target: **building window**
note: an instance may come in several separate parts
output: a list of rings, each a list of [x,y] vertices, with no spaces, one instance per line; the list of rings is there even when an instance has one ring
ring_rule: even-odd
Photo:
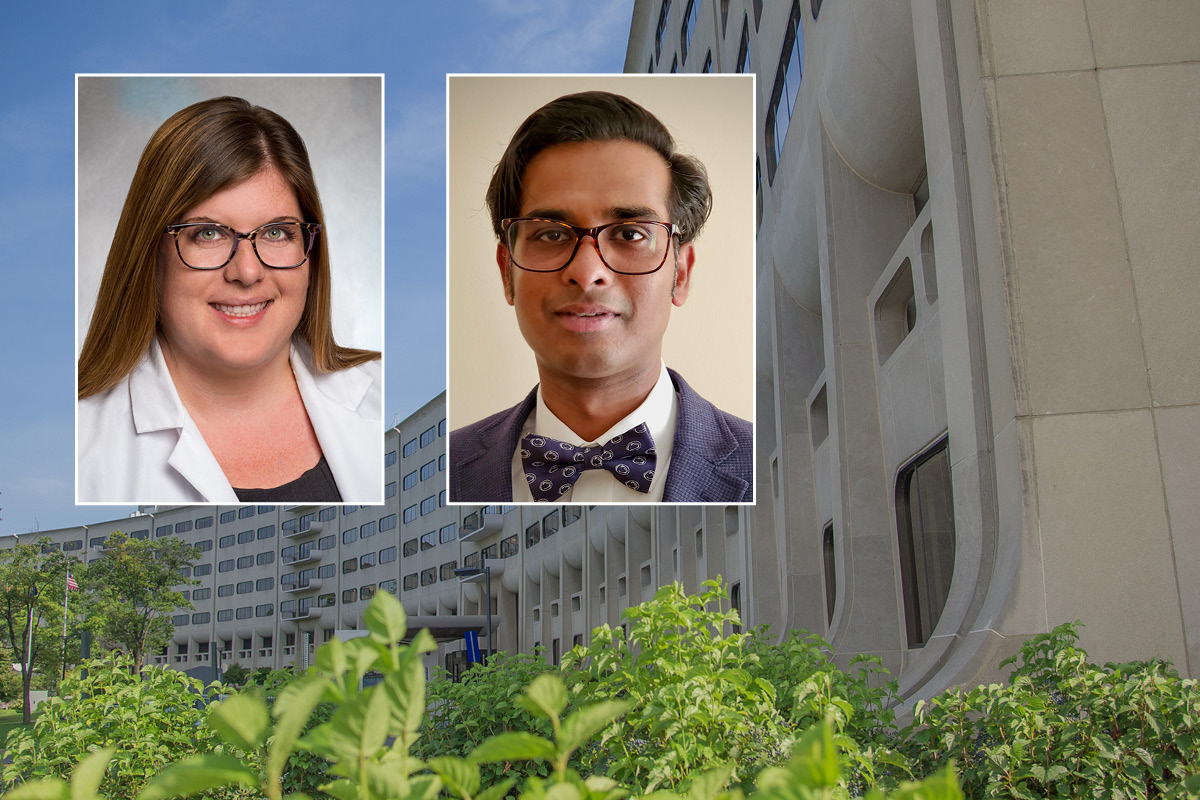
[[[766,116],[766,149],[768,161],[768,178],[773,181],[791,119],[795,111],[795,106],[802,78],[804,49],[800,20],[800,9],[799,0],[793,0],[792,11],[784,38],[782,51]]]
[[[357,571],[358,567],[358,558],[351,558],[343,561],[342,564],[342,574],[348,574]]]
[[[327,593],[316,596],[315,606],[319,608],[333,607],[336,603],[335,595],[332,593]]]
[[[395,529],[397,523],[395,514],[391,514],[379,520],[378,529],[381,533]]]
[[[218,541],[218,546],[222,548],[233,546],[236,542],[236,536],[230,533],[229,535],[221,536]]]
[[[191,520],[185,520],[175,524],[175,534],[190,532],[193,528],[193,524]]]
[[[420,548],[422,551],[433,548],[438,542],[437,532],[433,531],[430,531],[420,537]]]
[[[442,526],[439,531],[439,542],[444,543],[455,541],[457,537],[457,522]]]
[[[408,557],[415,555],[418,551],[418,540],[414,538],[403,543],[403,556]]]
[[[212,540],[206,539],[195,542],[194,545],[201,553],[211,551],[213,548],[213,544]]]
[[[344,531],[343,530],[342,539],[343,544],[349,544],[357,540],[358,536],[358,528],[352,528]]]
[[[213,523],[213,516],[206,516],[196,520],[194,526],[196,530],[212,527]],[[148,533],[148,531],[142,531],[142,533]],[[145,538],[144,536],[137,538]]]
[[[516,533],[500,541],[500,558],[506,558],[517,555],[519,551],[519,541]]]
[[[232,595],[234,589],[233,584],[226,584],[218,586],[217,593],[218,597],[226,597]]]
[[[69,552],[78,551],[82,549],[83,543],[82,539],[78,540],[74,540],[68,541],[63,544],[63,552]]]
[[[226,512],[222,512],[219,516],[219,522],[222,524],[233,522],[236,518],[236,510],[231,510]]]
[[[394,545],[383,549],[379,551],[379,563],[382,564],[391,563],[397,560],[397,549]]]
[[[360,528],[360,539],[364,539],[372,537],[377,533],[377,523],[374,521],[370,521],[362,524]]]
[[[448,500],[448,494],[447,490],[442,489],[439,493],[438,498],[439,507],[446,507]]]
[[[337,564],[330,564],[324,564],[319,566],[316,571],[316,577],[322,579],[336,576]]]
[[[655,38],[655,61],[661,57],[661,51],[668,18],[671,4],[671,0],[663,0],[660,10],[660,14],[658,19]]]
[[[275,525],[268,525],[257,529],[256,535],[258,540],[263,540],[275,537]]]
[[[255,608],[255,617],[269,617],[274,615],[274,604],[271,603],[257,605]],[[264,647],[269,647],[270,637],[264,637]]]
[[[711,48],[706,52],[706,57],[701,72],[704,74],[710,74],[713,70],[713,62]]]
[[[161,538],[165,536],[170,535],[172,531],[172,527],[169,525],[164,525],[156,528],[155,533],[156,538]]]
[[[722,39],[726,35],[729,6],[729,0],[720,0],[721,33]]]
[[[451,561],[442,564],[439,568],[439,576],[441,580],[448,580],[454,577],[454,571],[457,567],[457,561]]]
[[[444,418],[439,421],[438,426],[438,435],[443,436],[447,433],[447,422],[445,418]]]
[[[422,448],[432,443],[436,437],[436,427],[431,427],[422,433],[420,439],[420,447]]]
[[[255,586],[256,591],[268,591],[274,588],[274,577],[265,577],[257,579]]]
[[[810,8],[812,18],[815,22],[819,15],[823,0],[810,0]]]
[[[363,585],[359,590],[360,594],[360,600],[366,601],[374,596],[376,589],[374,584]]]
[[[275,556],[274,551],[265,551],[256,555],[255,559],[258,566],[268,565],[274,563],[274,558]]]
[[[253,592],[253,581],[243,581],[237,583],[236,588],[237,595]]]
[[[427,480],[437,472],[436,461],[430,461],[422,466],[420,472],[420,480]]]
[[[528,548],[533,546],[541,541],[540,521],[536,521],[526,528],[526,547]]]
[[[403,450],[403,456],[406,457],[410,456],[417,451],[417,441],[415,438],[404,444]]]
[[[318,518],[322,522],[336,519],[337,513],[337,507],[330,506],[320,510]]]
[[[681,30],[681,43],[680,52],[682,61],[686,63],[687,57],[692,36],[694,32],[698,16],[700,0],[688,0],[684,15],[684,19]]]
[[[418,472],[415,470],[404,476],[403,481],[403,488],[406,490],[415,486],[418,481]]]
[[[752,0],[752,2],[755,18],[755,29],[758,30],[760,24],[763,7],[763,0]]]
[[[257,513],[261,514],[274,512],[277,506],[271,505],[258,505],[257,508]]]
[[[341,602],[345,604],[357,602],[358,596],[358,590],[355,588],[347,589],[342,591]]]
[[[246,519],[254,516],[256,512],[254,506],[246,506],[238,509],[238,519]]]
[[[756,226],[760,229],[763,216],[763,189],[761,171],[761,160],[756,156],[756,173],[755,177],[756,205]]]
[[[543,519],[543,538],[549,538],[558,532],[560,526],[559,521],[560,519],[559,512],[556,508],[556,510],[546,515]]]
[[[374,567],[376,565],[377,555],[375,552],[370,552],[362,555],[359,560],[359,565],[360,569],[366,569]]]
[[[179,627],[187,625],[189,621],[189,616],[185,613],[186,614],[173,615],[173,623],[175,627]]]
[[[234,570],[234,563],[235,563],[233,559],[227,559],[219,562],[218,567],[218,571],[222,573]]]
[[[226,622],[232,620],[233,616],[233,609],[224,609],[222,610],[218,610],[217,615],[217,622]]]
[[[437,572],[436,568],[431,567],[421,571],[420,576],[420,580],[421,586],[427,586],[437,582]]]
[[[397,460],[397,452],[394,450],[385,453],[385,468],[391,466],[395,464]]]
[[[193,577],[203,577],[211,574],[212,570],[212,564],[201,564],[195,566],[193,572]]]
[[[673,56],[671,66],[669,72],[670,74],[674,74],[678,73],[678,56]]]
[[[437,500],[436,496],[430,496],[421,501],[420,510],[421,515],[425,515],[434,511],[437,509]]]
[[[396,579],[389,579],[380,582],[378,585],[379,591],[388,593],[396,596],[398,585]]]
[[[211,599],[211,588],[201,588],[193,591],[192,594],[192,599],[195,601]]]
[[[322,551],[325,550],[334,549],[336,545],[336,535],[332,534],[320,538],[317,543],[317,549]]]
[[[255,531],[251,529],[251,530],[242,531],[237,536],[237,540],[238,544],[244,544],[252,542],[255,540]]]
[[[833,528],[833,523],[829,522],[824,529],[822,537],[822,553],[825,584],[825,597],[827,617],[827,625],[832,622],[836,597],[836,570]]]
[[[385,484],[385,499],[393,497],[397,494],[397,484],[394,480]]]
[[[236,608],[235,617],[238,620],[250,619],[253,614],[253,609],[249,606]]]
[[[413,505],[405,508],[403,512],[403,522],[408,523],[414,521],[418,515],[418,505]]]
[[[418,573],[412,573],[403,577],[403,589],[407,591],[418,588]]]
[[[741,591],[740,582],[730,585],[730,603],[731,611],[737,612],[739,620],[743,620],[741,613]],[[742,628],[742,624],[732,624],[732,632],[736,634],[741,632]]]
[[[563,506],[561,510],[562,516],[562,526],[565,528],[581,518],[581,506]]]
[[[254,564],[255,556],[246,555],[237,559],[237,569],[247,569],[255,565]]]
[[[750,65],[751,53],[749,39],[748,18],[744,16],[743,25],[739,45],[739,49],[736,63],[737,66],[736,73],[747,73],[751,71]]]
[[[446,468],[447,464],[447,454],[444,453],[438,456],[438,470],[443,472]]]
[[[952,490],[947,441],[943,439],[901,470],[897,478],[896,501],[902,592],[909,648],[920,647],[927,642],[942,612],[950,590],[955,558],[955,535]]]

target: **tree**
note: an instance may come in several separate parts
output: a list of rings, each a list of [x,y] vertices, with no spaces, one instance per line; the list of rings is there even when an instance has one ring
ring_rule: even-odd
[[[168,614],[176,608],[192,609],[192,604],[174,587],[194,585],[198,582],[189,577],[191,562],[199,556],[199,550],[178,539],[137,540],[119,531],[109,535],[102,556],[88,565],[82,586],[87,590],[85,627],[104,645],[121,648],[133,658],[133,670],[139,670],[147,652],[165,646],[169,640],[173,629]]]
[[[23,718],[26,725],[31,722],[30,693],[34,665],[49,657],[56,665],[60,649],[60,634],[64,611],[59,601],[63,595],[68,564],[74,561],[53,547],[50,538],[43,537],[32,543],[20,544],[0,552],[0,633],[22,667]]]

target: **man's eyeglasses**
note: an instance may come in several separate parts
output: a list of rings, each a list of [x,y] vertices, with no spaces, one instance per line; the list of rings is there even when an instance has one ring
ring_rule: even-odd
[[[653,273],[662,267],[671,248],[672,238],[679,233],[677,226],[667,222],[640,220],[614,222],[590,228],[575,226],[561,221],[537,218],[509,218],[501,221],[503,239],[514,265],[523,270],[535,272],[555,272],[563,269],[575,258],[583,237],[590,236],[602,262],[612,271],[620,274],[637,275]]]
[[[187,267],[199,270],[210,270],[222,268],[234,259],[240,240],[248,239],[257,257],[264,266],[276,269],[291,269],[301,266],[307,259],[321,226],[317,223],[285,222],[270,222],[247,233],[241,233],[226,225],[209,222],[182,223],[166,226],[165,231],[173,236],[178,255]]]

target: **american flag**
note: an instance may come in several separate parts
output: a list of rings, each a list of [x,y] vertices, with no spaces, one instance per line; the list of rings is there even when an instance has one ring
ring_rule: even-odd
[[[66,580],[66,585],[68,590],[79,590],[80,588],[74,578],[68,573]]]

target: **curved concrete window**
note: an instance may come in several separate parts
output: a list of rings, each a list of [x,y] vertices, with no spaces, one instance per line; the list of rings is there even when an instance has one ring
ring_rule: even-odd
[[[795,108],[803,73],[804,48],[800,20],[800,9],[799,0],[793,0],[792,10],[784,37],[783,46],[767,111],[765,136],[768,165],[768,177],[772,181],[781,156],[784,142]]]
[[[832,521],[825,526],[822,536],[822,554],[825,585],[825,598],[827,617],[827,626],[832,623],[837,592],[835,552],[833,530],[833,525]]]
[[[955,554],[955,532],[952,485],[948,454],[948,440],[943,438],[898,472],[896,487],[896,507],[904,614],[909,648],[920,647],[927,643],[946,603],[953,574]]]

